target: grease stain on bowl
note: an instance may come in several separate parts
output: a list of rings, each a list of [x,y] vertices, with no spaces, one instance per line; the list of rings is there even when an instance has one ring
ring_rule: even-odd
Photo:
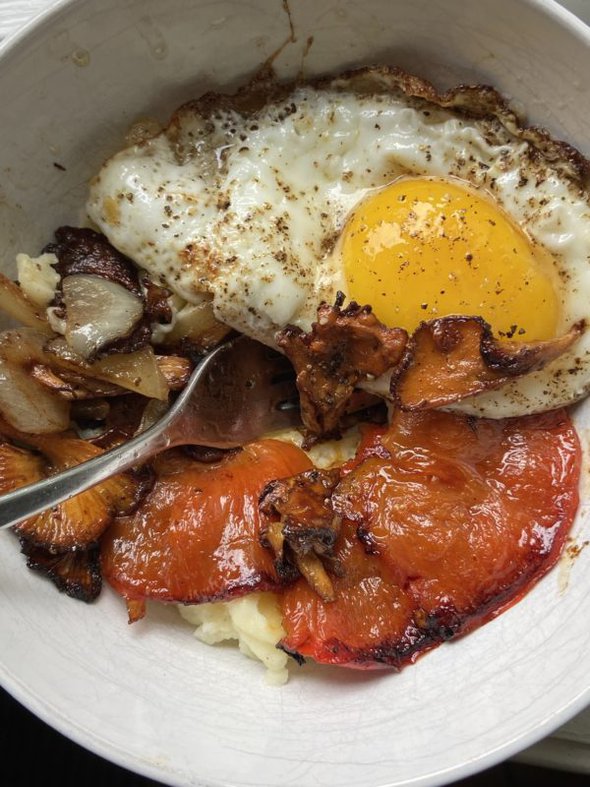
[[[265,49],[270,41],[270,36],[258,36],[253,39],[253,45],[258,49]]]
[[[0,256],[4,261],[3,272],[12,275],[15,270],[14,258],[16,248],[29,248],[31,243],[30,218],[21,205],[0,191]],[[7,174],[4,170],[3,177]],[[0,326],[3,320],[0,319]]]
[[[49,50],[52,56],[56,57],[63,63],[70,62],[77,66],[82,67],[88,66],[90,62],[90,54],[88,50],[82,47],[71,39],[69,32],[66,30],[61,30],[52,38],[49,44]]]
[[[558,590],[561,595],[565,593],[569,585],[571,572],[575,562],[585,548],[590,544],[589,540],[579,541],[572,534],[566,544],[557,566],[557,576]],[[578,512],[578,518],[584,520],[588,514],[587,505],[583,506],[583,501],[590,499],[590,429],[577,423],[576,428],[582,448],[582,470],[580,480],[579,492],[582,503]]]
[[[582,448],[582,464],[579,491],[581,501],[582,500],[590,499],[590,430],[580,425],[576,424],[576,428]]]
[[[80,48],[73,50],[71,56],[71,60],[74,65],[81,67],[85,67],[89,65],[90,61],[90,54],[87,50]]]
[[[150,54],[157,60],[162,60],[166,58],[168,53],[168,46],[165,38],[162,32],[150,17],[146,16],[140,19],[136,25],[140,35],[146,43]]]
[[[557,578],[558,584],[558,589],[561,596],[568,589],[571,572],[574,564],[584,549],[590,544],[589,540],[578,542],[571,538],[568,542],[559,561]]]
[[[162,124],[155,118],[147,116],[139,118],[132,124],[125,136],[125,140],[128,145],[139,145],[156,136],[162,131]]]
[[[230,18],[229,16],[222,16],[218,18],[211,21],[209,25],[209,29],[217,29],[223,26]]]

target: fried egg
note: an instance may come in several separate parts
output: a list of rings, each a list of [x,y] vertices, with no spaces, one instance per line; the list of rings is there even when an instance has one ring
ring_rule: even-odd
[[[190,304],[211,297],[217,320],[272,346],[277,331],[292,323],[308,331],[321,301],[333,302],[338,291],[362,304],[370,304],[383,323],[412,330],[423,320],[453,314],[484,316],[498,336],[527,341],[556,337],[590,315],[590,213],[580,154],[541,131],[524,128],[491,88],[461,88],[439,96],[429,84],[392,69],[365,69],[343,77],[282,89],[256,104],[254,96],[209,96],[181,107],[163,133],[112,156],[92,182],[87,207],[89,217],[120,251]],[[587,330],[570,351],[544,369],[514,380],[497,390],[462,401],[456,408],[479,415],[504,417],[546,410],[578,400],[590,389],[590,338]]]

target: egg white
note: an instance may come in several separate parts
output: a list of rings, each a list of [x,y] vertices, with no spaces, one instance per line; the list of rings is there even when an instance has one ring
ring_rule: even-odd
[[[477,117],[408,95],[394,81],[388,85],[382,71],[365,74],[361,89],[355,77],[299,87],[253,111],[240,111],[225,100],[194,102],[180,109],[165,132],[141,144],[129,147],[108,160],[91,185],[87,213],[115,246],[189,302],[197,302],[210,292],[217,319],[271,346],[277,331],[290,323],[309,329],[321,300],[333,301],[337,290],[345,288],[336,242],[350,210],[370,191],[407,174],[458,177],[487,192],[526,232],[533,243],[541,243],[554,258],[560,282],[561,322],[558,333],[567,331],[575,321],[590,320],[590,212],[587,193],[567,171],[567,161],[551,161],[521,131],[491,115]],[[497,418],[545,410],[576,401],[590,389],[590,336],[588,330],[571,350],[544,370],[517,379],[498,390],[463,401],[457,407],[466,412]]]

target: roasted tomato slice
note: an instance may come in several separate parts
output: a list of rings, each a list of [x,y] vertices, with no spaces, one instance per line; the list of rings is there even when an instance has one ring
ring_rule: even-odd
[[[335,555],[345,570],[341,577],[332,577],[335,601],[325,602],[303,578],[284,590],[281,599],[284,625],[288,633],[281,646],[296,657],[311,657],[317,662],[361,668],[402,667],[419,650],[428,647],[427,636],[416,628],[413,618],[415,605],[413,600],[396,581],[395,575],[383,560],[367,553],[356,534],[356,528],[350,521],[344,523]]]
[[[446,635],[465,631],[513,601],[555,563],[577,509],[581,451],[575,431],[565,410],[526,418],[499,420],[474,419],[441,412],[413,415],[397,413],[389,430],[380,437],[374,429],[372,445],[362,446],[365,459],[345,477],[332,501],[336,512],[354,522],[363,541],[388,564],[400,584],[415,600],[422,625]]]
[[[295,474],[310,468],[311,462],[297,446],[274,440],[264,440],[252,444],[214,464],[203,464],[178,454],[168,455],[156,465],[157,478],[154,488],[133,516],[119,518],[106,533],[101,546],[101,560],[104,579],[129,602],[150,598],[162,601],[192,603],[229,598],[254,590],[276,586],[278,582],[271,552],[260,543],[260,516],[257,499],[270,480]]]
[[[562,411],[544,415],[500,421],[479,420],[438,412],[417,414],[397,413],[387,431],[369,426],[356,458],[343,469],[343,478],[330,497],[334,513],[344,518],[335,552],[343,574],[333,579],[336,600],[325,603],[302,578],[283,592],[284,625],[287,633],[282,645],[296,656],[309,656],[320,662],[356,667],[403,666],[436,644],[478,626],[516,600],[555,563],[577,509],[581,453],[578,440],[568,415]]]

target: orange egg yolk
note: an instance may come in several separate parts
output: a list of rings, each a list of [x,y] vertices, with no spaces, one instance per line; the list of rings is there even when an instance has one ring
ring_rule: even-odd
[[[340,241],[348,297],[362,304],[370,304],[379,319],[389,325],[414,330],[421,321],[452,314],[481,316],[490,324],[497,336],[526,341],[548,339],[556,336],[559,308],[552,262],[547,252],[532,242],[492,200],[458,181],[422,177],[408,178],[404,177],[372,194],[360,203],[349,218]]]

